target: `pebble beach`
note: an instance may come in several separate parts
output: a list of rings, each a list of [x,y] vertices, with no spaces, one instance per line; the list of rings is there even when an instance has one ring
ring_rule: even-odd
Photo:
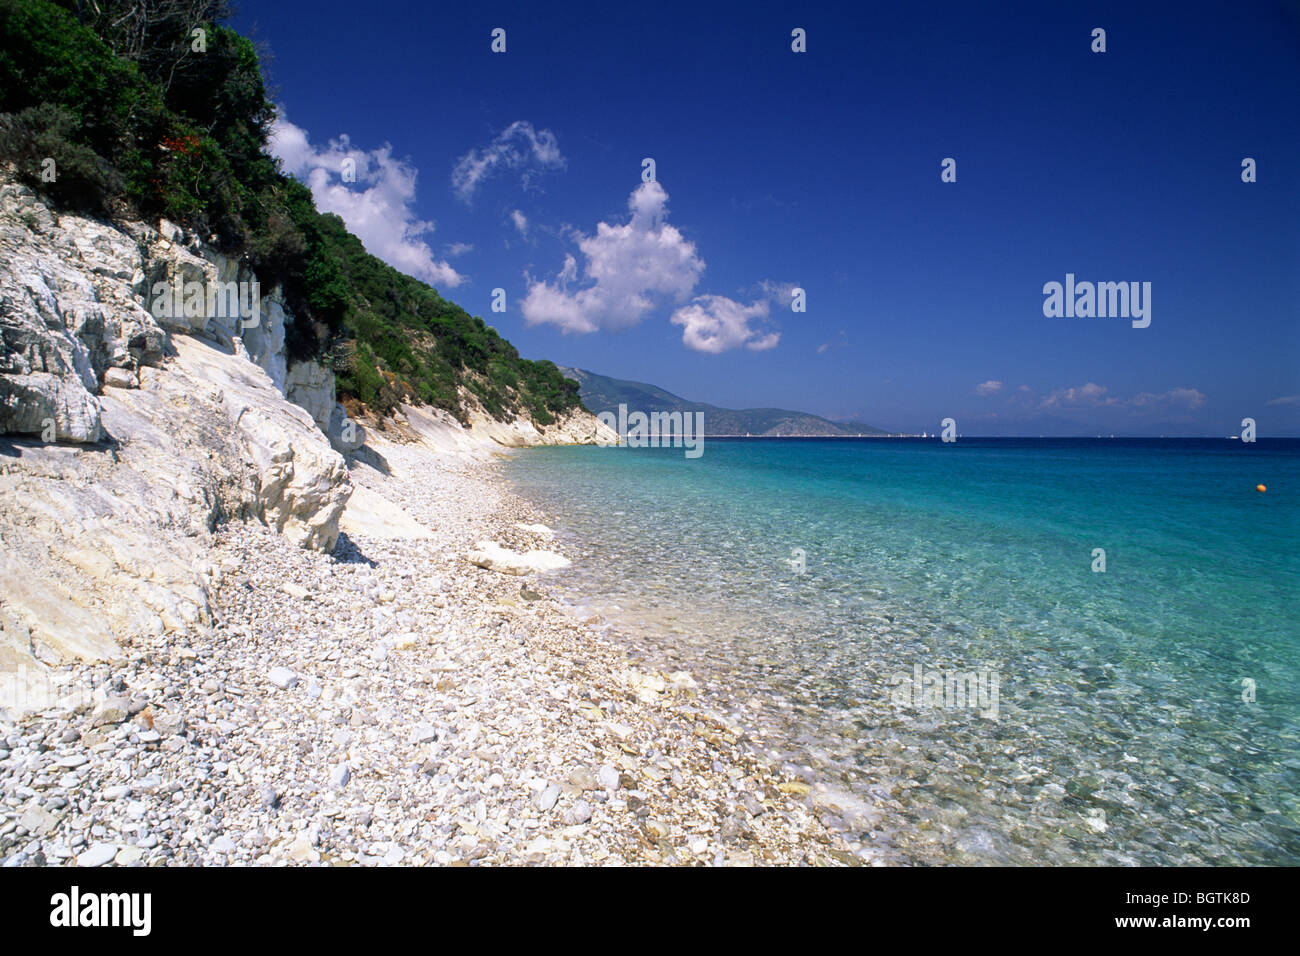
[[[781,771],[781,761],[727,717],[690,672],[659,673],[632,662],[604,622],[548,593],[547,575],[513,574],[476,566],[465,556],[484,539],[518,552],[548,547],[547,516],[509,490],[497,461],[433,455],[424,447],[378,439],[352,466],[352,481],[398,507],[414,535],[343,534],[330,555],[304,550],[255,523],[227,522],[211,535],[216,585],[216,621],[178,643],[173,635],[143,636],[125,648],[123,661],[65,667],[66,704],[0,726],[0,858],[4,865],[841,865],[861,862],[831,836],[808,803],[809,784]]]

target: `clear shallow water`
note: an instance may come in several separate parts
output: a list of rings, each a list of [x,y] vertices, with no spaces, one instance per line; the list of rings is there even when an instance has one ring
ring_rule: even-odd
[[[827,816],[877,859],[925,863],[1300,863],[1300,553],[1300,441],[963,439],[954,444],[917,440],[708,441],[702,458],[686,459],[680,449],[535,448],[513,458],[507,472],[523,493],[546,509],[574,566],[558,581],[604,611],[650,661],[707,675],[727,689],[735,718],[765,733],[794,767],[861,797],[864,806]],[[920,707],[896,688],[919,665],[923,673],[956,671],[998,680],[997,719],[965,706]],[[1094,573],[1094,548],[1106,549],[1106,572]],[[1244,678],[1255,681],[1257,701],[1243,701]],[[803,575],[791,565],[794,548],[806,553]]]

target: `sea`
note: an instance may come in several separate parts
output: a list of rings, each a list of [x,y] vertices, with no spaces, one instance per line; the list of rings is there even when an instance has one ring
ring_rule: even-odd
[[[706,696],[770,761],[808,783],[814,809],[864,863],[936,865],[1187,865],[1300,864],[1300,439],[973,439],[951,442],[934,439],[708,439],[699,458],[674,448],[554,447],[527,449],[509,459],[506,473],[518,491],[541,507],[572,567],[546,579],[565,599],[594,613],[646,668],[690,671],[707,688]]]

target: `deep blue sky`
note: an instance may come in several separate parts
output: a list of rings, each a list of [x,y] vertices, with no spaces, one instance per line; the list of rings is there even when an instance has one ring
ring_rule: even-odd
[[[386,145],[417,176],[407,215],[435,226],[418,237],[461,281],[432,284],[501,331],[524,355],[656,384],[691,398],[734,407],[775,405],[919,432],[952,415],[963,434],[1046,433],[1233,434],[1252,416],[1263,434],[1300,434],[1300,18],[1274,3],[1196,4],[900,4],[873,10],[842,4],[442,4],[320,1],[247,5],[232,24],[270,47],[269,79],[287,120],[309,137],[316,166],[330,167],[329,141],[346,134],[351,148],[368,154]],[[632,328],[567,334],[554,321],[528,325],[522,305],[533,282],[575,298],[594,284],[580,241],[603,223],[626,227],[644,156],[654,157],[670,224],[704,265],[693,285],[649,292]],[[796,315],[778,291],[750,341],[779,330],[775,347],[708,353],[688,348],[672,315],[703,295],[760,307],[767,289],[806,288],[808,312]],[[1123,318],[1044,318],[1042,285],[1070,272],[1080,280],[1152,282],[1151,327],[1136,330]],[[457,163],[521,120],[534,132],[500,141],[497,163],[467,198],[452,186]],[[579,312],[603,327],[600,294],[637,292],[636,257],[611,240],[603,290]],[[384,198],[382,181],[360,177],[357,208]],[[808,53],[791,52],[791,28],[807,29]],[[957,183],[940,182],[940,160],[957,159]],[[1107,53],[1090,52],[1092,28],[1107,29]],[[490,32],[507,29],[507,53],[490,53]],[[508,312],[491,313],[491,290],[506,289]],[[1258,182],[1241,182],[1241,160],[1257,160]],[[373,218],[362,238],[379,255]],[[575,258],[576,275],[562,283],[566,254]],[[529,221],[525,237],[510,218],[516,209]]]

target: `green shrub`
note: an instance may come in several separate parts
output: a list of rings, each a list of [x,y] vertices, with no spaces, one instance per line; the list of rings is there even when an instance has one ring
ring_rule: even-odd
[[[274,113],[252,42],[220,24],[226,11],[220,0],[63,0],[0,0],[0,157],[14,163],[22,177],[63,207],[172,219],[232,255],[245,255],[266,288],[279,284],[296,319],[285,331],[290,359],[320,358],[336,364],[340,397],[354,397],[384,415],[402,401],[419,400],[466,418],[459,391],[469,389],[493,417],[525,412],[541,425],[580,405],[575,383],[565,381],[551,362],[528,362],[480,318],[441,297],[436,290],[371,256],[337,216],[318,212],[306,185],[284,175],[266,145]],[[41,182],[41,160],[55,159],[56,181]],[[191,50],[191,30],[206,30],[206,51]],[[336,345],[347,342],[346,361],[339,362]]]

